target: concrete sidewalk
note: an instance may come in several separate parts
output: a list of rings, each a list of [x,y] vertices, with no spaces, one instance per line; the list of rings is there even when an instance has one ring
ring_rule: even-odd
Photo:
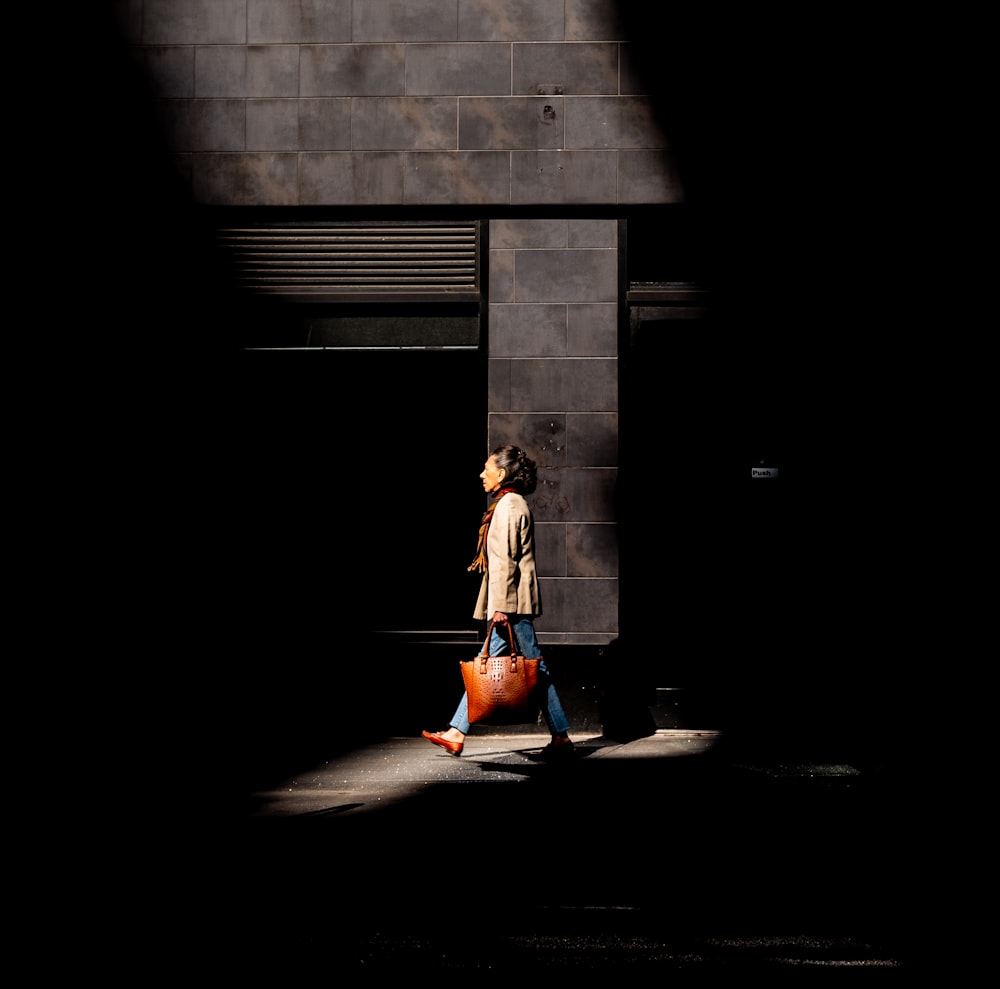
[[[490,733],[477,727],[458,759],[418,737],[388,737],[322,760],[252,792],[240,928],[258,968],[303,975],[319,957],[341,974],[482,975],[533,971],[784,975],[899,980],[930,963],[925,940],[928,903],[898,838],[916,799],[907,782],[864,767],[808,761],[761,760],[728,748],[719,732],[666,729],[624,743],[593,734],[574,734],[577,756],[567,764],[548,764],[533,758],[548,740],[547,734]]]
[[[710,753],[718,741],[718,731],[657,730],[654,735],[623,743],[593,734],[574,734],[575,751],[571,764],[550,765],[539,761],[538,753],[550,738],[545,733],[492,733],[478,729],[468,736],[461,757],[455,757],[421,738],[391,737],[332,758],[251,795],[251,817],[281,817],[339,815],[351,817],[385,810],[420,794],[427,787],[441,784],[530,783],[543,775],[577,770],[585,762],[648,759],[677,759]]]

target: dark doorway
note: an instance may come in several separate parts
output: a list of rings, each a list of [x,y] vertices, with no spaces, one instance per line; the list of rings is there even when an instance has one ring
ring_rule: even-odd
[[[474,552],[476,531],[483,502],[478,476],[485,453],[485,369],[477,351],[408,350],[271,353],[248,353],[240,361],[233,413],[232,536],[241,603],[255,649],[264,640],[312,643],[385,630],[471,629],[476,589],[466,566]]]
[[[623,370],[619,525],[622,538],[622,634],[648,648],[668,638],[678,646],[658,654],[669,669],[651,671],[653,676],[664,672],[672,682],[689,674],[720,625],[710,618],[728,574],[735,516],[727,495],[734,493],[724,474],[729,464],[724,438],[714,433],[718,403],[720,360],[707,326],[700,320],[649,319],[637,323]]]

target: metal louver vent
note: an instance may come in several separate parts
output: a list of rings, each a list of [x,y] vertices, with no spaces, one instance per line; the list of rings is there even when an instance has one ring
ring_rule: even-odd
[[[357,300],[367,297],[380,300],[412,298],[479,299],[478,237],[480,224],[473,221],[465,223],[433,224],[282,224],[224,228],[219,230],[220,243],[232,260],[238,280],[247,291],[311,302],[345,298]]]

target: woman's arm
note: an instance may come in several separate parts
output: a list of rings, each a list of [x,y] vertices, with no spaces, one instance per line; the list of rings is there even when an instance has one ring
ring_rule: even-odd
[[[492,610],[492,616],[516,613],[518,605],[518,561],[521,555],[521,540],[522,512],[518,510],[514,496],[508,495],[498,505],[494,514],[487,537],[489,596],[488,611]]]

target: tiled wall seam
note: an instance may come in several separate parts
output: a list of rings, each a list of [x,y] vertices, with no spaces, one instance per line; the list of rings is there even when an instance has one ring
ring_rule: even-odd
[[[666,141],[647,128],[648,108],[633,101],[626,107],[619,98],[569,99],[559,103],[536,97],[493,98],[392,96],[370,97],[290,97],[279,92],[269,96],[261,92],[250,99],[287,99],[289,110],[296,112],[307,101],[325,101],[330,107],[340,105],[349,110],[351,125],[351,150],[450,151],[568,152],[638,150],[646,152],[665,149]],[[158,101],[162,117],[177,124],[168,136],[175,138],[185,118],[203,119],[199,150],[214,150],[212,120],[231,106],[245,113],[248,97],[167,98]],[[289,145],[281,150],[302,151],[297,139],[289,138]],[[557,171],[565,166],[554,159],[552,167]],[[176,150],[193,150],[175,145]]]
[[[605,46],[589,59],[584,56],[598,46],[564,44],[413,44],[388,42],[376,44],[244,44],[134,45],[130,48],[160,97],[220,95],[204,89],[193,94],[188,90],[176,91],[178,71],[189,74],[195,61],[199,75],[213,86],[225,81],[229,89],[221,95],[237,96],[272,95],[312,96],[443,95],[518,97],[639,97],[644,95],[640,82],[631,76],[627,58],[620,54],[628,45]],[[575,59],[558,58],[569,47],[579,50]]]
[[[265,72],[269,66],[279,66],[285,79],[294,78],[301,90],[291,95],[451,95],[595,97],[643,97],[641,83],[630,76],[626,45],[603,46],[556,44],[419,44],[386,42],[375,44],[157,44],[129,46],[133,55],[147,72],[149,80],[160,96],[171,96],[172,67],[198,60],[200,73],[207,78],[230,76],[231,96],[257,95],[241,86],[240,72],[248,65],[260,85],[274,85]],[[578,50],[577,58],[564,58],[567,48]]]
[[[203,36],[251,43],[327,39],[361,42],[403,38],[416,41],[514,41],[531,40],[560,42],[621,40],[621,33],[614,3],[589,0],[423,0],[419,4],[400,0],[114,0],[120,22],[130,38],[151,42]]]

